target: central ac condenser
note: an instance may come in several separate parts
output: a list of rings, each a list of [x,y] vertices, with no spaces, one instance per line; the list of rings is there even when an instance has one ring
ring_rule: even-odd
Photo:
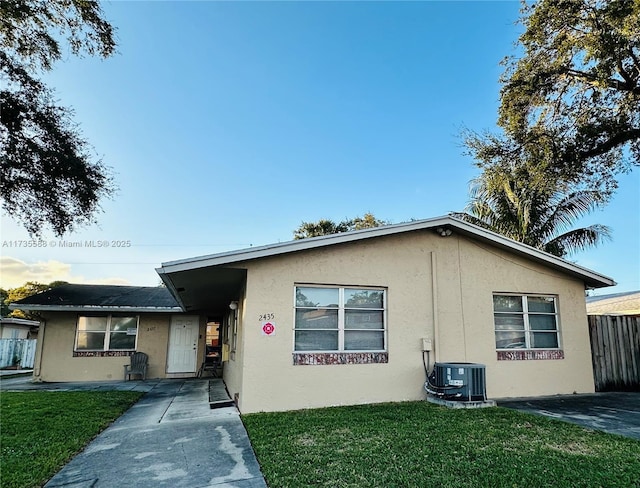
[[[467,401],[486,401],[486,387],[485,364],[469,363],[457,362],[459,363],[435,363],[433,372],[432,372],[424,388],[431,394],[448,400]]]

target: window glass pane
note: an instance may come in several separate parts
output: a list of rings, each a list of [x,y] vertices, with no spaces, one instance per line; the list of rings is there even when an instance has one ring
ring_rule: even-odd
[[[556,326],[555,315],[529,315],[529,322],[531,330],[556,330]]]
[[[523,312],[522,304],[522,300],[521,296],[493,295],[494,312]]]
[[[555,313],[555,301],[553,297],[537,297],[527,297],[528,304],[528,308],[529,312],[540,312]]]
[[[519,314],[494,314],[495,328],[497,330],[524,330],[524,319],[523,315]]]
[[[338,309],[296,309],[296,318],[295,329],[338,329]]]
[[[383,290],[345,289],[344,292],[345,308],[383,308]]]
[[[507,331],[499,331],[495,333],[496,341],[496,349],[521,349],[526,347],[525,336],[525,332]]]
[[[339,293],[337,288],[321,288],[309,287],[305,288],[301,287],[296,287],[296,307],[333,307],[337,308],[339,303]]]
[[[104,350],[104,345],[105,333],[97,332],[90,332],[78,331],[77,344],[76,350]]]
[[[107,325],[107,317],[90,317],[82,316],[78,318],[78,330],[97,331],[106,331]]]
[[[383,331],[345,331],[344,342],[344,346],[345,350],[384,350],[384,335]]]
[[[112,350],[131,349],[135,349],[135,345],[136,335],[129,335],[125,332],[112,332],[110,335],[110,340],[109,349]]]
[[[126,332],[129,329],[137,329],[137,317],[112,317],[111,322],[111,331],[122,331]]]
[[[554,331],[554,333],[532,333],[532,348],[558,348],[558,340],[557,335]]]
[[[323,331],[297,330],[295,333],[295,351],[338,351],[338,331]]]
[[[383,318],[383,311],[350,310],[345,310],[345,329],[384,329]]]

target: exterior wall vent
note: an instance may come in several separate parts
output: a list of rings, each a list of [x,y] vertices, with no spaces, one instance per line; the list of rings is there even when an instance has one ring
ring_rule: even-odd
[[[466,401],[486,401],[486,384],[485,365],[475,363],[457,362],[455,363],[435,363],[434,369],[425,385],[427,392],[437,397],[443,398],[447,400]]]

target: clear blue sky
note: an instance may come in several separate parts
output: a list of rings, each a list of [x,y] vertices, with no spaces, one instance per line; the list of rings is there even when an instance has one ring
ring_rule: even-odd
[[[499,96],[500,60],[515,50],[519,2],[112,2],[103,4],[107,18],[116,27],[120,53],[106,60],[68,57],[45,77],[65,105],[72,106],[83,132],[105,163],[113,168],[120,191],[113,200],[104,202],[98,224],[64,236],[63,241],[131,241],[131,247],[121,248],[2,248],[3,266],[0,286],[11,287],[30,279],[156,285],[159,281],[153,268],[166,261],[288,240],[302,220],[343,219],[371,212],[378,218],[397,222],[438,216],[463,209],[468,199],[468,181],[478,174],[471,159],[463,155],[459,133],[463,127],[479,130],[494,128]],[[613,227],[614,241],[595,250],[570,257],[577,263],[614,278],[620,285],[598,293],[640,289],[640,173],[622,177],[620,192],[606,209],[591,215],[584,223],[602,223]],[[28,238],[22,227],[2,216],[2,241]],[[43,238],[58,243],[50,231]]]

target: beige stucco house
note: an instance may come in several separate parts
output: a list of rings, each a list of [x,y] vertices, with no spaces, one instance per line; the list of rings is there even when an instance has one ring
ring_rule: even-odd
[[[104,296],[100,305],[46,303],[51,290],[14,304],[17,309],[38,310],[46,318],[35,376],[44,381],[103,380],[119,378],[128,355],[135,349],[150,354],[149,377],[196,376],[209,347],[220,347],[225,385],[242,412],[271,411],[338,405],[424,399],[424,362],[472,362],[486,365],[487,395],[492,398],[594,392],[584,290],[615,285],[610,278],[451,217],[441,217],[164,263],[157,271],[167,288],[143,288],[138,302],[125,294],[117,301]],[[151,290],[159,290],[158,300],[154,303]]]

